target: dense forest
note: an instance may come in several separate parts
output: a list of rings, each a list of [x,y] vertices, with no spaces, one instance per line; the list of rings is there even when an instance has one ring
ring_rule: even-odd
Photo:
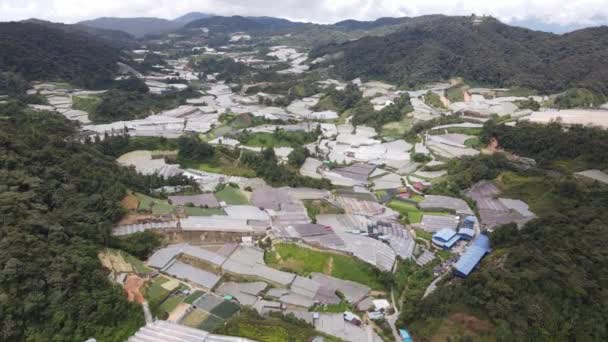
[[[143,313],[138,305],[128,303],[120,287],[110,283],[96,255],[102,247],[115,244],[110,235],[112,224],[124,214],[120,202],[128,188],[138,191],[148,192],[151,185],[164,183],[156,177],[143,178],[130,169],[122,168],[91,146],[85,145],[71,138],[78,128],[60,115],[48,112],[32,112],[15,103],[0,104],[0,215],[3,219],[0,234],[0,313],[1,317],[0,341],[82,341],[93,336],[100,341],[123,341],[143,324]]]
[[[449,17],[440,15],[413,18],[397,32],[381,37],[365,37],[355,41],[318,48],[311,53],[311,58],[331,56],[327,63],[335,66],[334,71],[347,80],[358,77],[387,80],[404,86],[413,87],[421,84],[459,76],[474,84],[503,86],[507,87],[524,86],[536,89],[544,93],[563,91],[573,87],[586,88],[604,96],[608,95],[608,67],[605,62],[608,58],[608,27],[589,28],[562,35],[558,35],[505,25],[492,18],[484,18],[482,23],[475,24],[472,17]]]
[[[90,110],[90,117],[93,121],[98,123],[113,122],[121,120],[130,120],[144,118],[150,115],[161,111],[175,108],[186,103],[187,98],[199,97],[200,93],[190,87],[183,90],[170,92],[162,95],[150,93],[148,87],[142,80],[135,78],[132,78],[114,82],[111,89],[100,97],[100,101]]]
[[[588,127],[577,125],[565,129],[557,122],[546,125],[527,122],[520,122],[515,126],[510,126],[503,124],[497,125],[492,121],[488,121],[484,126],[482,141],[486,144],[491,137],[495,137],[498,141],[501,148],[525,157],[533,158],[545,165],[560,160],[577,160],[588,163],[589,166],[602,169],[608,168],[608,131],[598,127]]]
[[[66,81],[77,86],[87,88],[97,88],[105,86],[111,82],[118,71],[118,63],[122,58],[119,50],[107,44],[103,41],[85,32],[66,32],[60,29],[37,24],[9,22],[11,23],[0,23],[0,71],[18,73],[28,80]]]

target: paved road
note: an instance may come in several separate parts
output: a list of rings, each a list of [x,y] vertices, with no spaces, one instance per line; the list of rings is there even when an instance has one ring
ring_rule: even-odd
[[[395,325],[395,323],[399,316],[399,312],[397,309],[396,302],[394,296],[394,291],[395,290],[391,289],[391,297],[392,305],[395,311],[393,315],[387,316],[387,321],[391,329],[396,342],[402,341],[402,340]]]
[[[427,288],[424,293],[423,298],[424,298],[435,290],[437,286],[437,283],[442,280],[445,276],[449,274],[450,270],[449,270],[445,272],[432,281],[432,282]]]
[[[142,306],[144,313],[146,324],[151,323],[154,321],[147,301],[143,301]]]

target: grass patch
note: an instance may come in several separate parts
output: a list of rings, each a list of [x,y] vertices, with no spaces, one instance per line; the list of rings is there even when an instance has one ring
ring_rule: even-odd
[[[352,312],[356,311],[353,305],[352,305],[348,302],[344,300],[339,303],[339,304],[317,305],[313,307],[310,311],[318,312],[333,313],[344,313],[342,312],[348,311]]]
[[[409,117],[405,117],[399,121],[390,122],[382,126],[380,131],[380,135],[386,138],[391,139],[397,139],[401,138],[408,132],[409,132],[413,125],[413,119]]]
[[[163,299],[169,295],[169,291],[162,287],[162,284],[167,283],[168,279],[162,276],[158,276],[145,286],[142,293],[149,303],[150,308],[152,312],[155,316],[159,316],[162,312],[161,307],[161,303]]]
[[[161,313],[166,313],[167,315],[171,313],[177,306],[180,303],[185,299],[185,296],[177,295],[175,296],[171,296],[160,305],[160,309]]]
[[[207,331],[212,331],[223,324],[225,321],[218,317],[213,315],[209,315],[198,327],[200,329]]]
[[[280,134],[272,133],[258,133],[248,134],[243,137],[241,142],[245,145],[255,147],[271,148],[276,147],[297,147],[309,143],[314,142],[317,137],[313,134],[299,131],[291,132],[281,131]]]
[[[432,240],[432,233],[425,231],[421,229],[415,229],[416,237],[419,238],[421,238],[430,241]]]
[[[195,328],[199,328],[203,323],[209,316],[209,313],[206,312],[198,309],[195,309],[191,311],[181,320],[180,324],[190,327]]]
[[[247,196],[238,188],[227,185],[221,190],[214,194],[219,201],[223,201],[231,205],[248,205],[249,203]]]
[[[308,276],[314,272],[324,273],[341,279],[354,281],[368,286],[377,290],[386,290],[383,284],[378,280],[380,271],[368,264],[353,257],[326,252],[318,251],[303,247],[298,246],[294,244],[280,243],[275,246],[276,256],[271,252],[266,253],[265,260],[268,265],[276,268],[289,271],[304,276]]]
[[[514,87],[503,92],[499,92],[496,97],[527,97],[537,95],[538,93],[536,90],[528,88],[522,87]]]
[[[120,251],[123,257],[128,263],[132,265],[136,273],[143,274],[151,273],[152,271],[151,269],[146,266],[145,266],[143,262],[137,258],[125,252]]]
[[[583,171],[588,169],[593,168],[589,163],[582,158],[576,158],[578,159],[565,160],[561,160],[553,161],[550,165],[550,167],[556,170],[569,175],[574,174],[572,173]]]
[[[196,290],[184,299],[184,302],[188,304],[192,304],[205,293],[205,292],[198,290]]]
[[[462,102],[464,101],[464,97],[463,88],[460,86],[455,86],[448,88],[446,91],[446,98],[451,102]]]
[[[72,96],[72,108],[77,110],[81,110],[86,112],[90,114],[95,112],[98,107],[102,101],[102,99],[96,96]]]
[[[187,215],[192,216],[201,216],[222,215],[226,215],[225,211],[223,209],[219,208],[206,208],[196,207],[184,206],[182,207]]]
[[[173,211],[174,207],[165,200],[158,199],[139,193],[135,193],[135,195],[139,201],[139,209],[151,211],[154,215],[162,215],[171,213]]]
[[[324,336],[323,334],[318,332],[310,325],[300,320],[290,317],[286,317],[276,314],[272,314],[267,317],[262,317],[252,309],[244,308],[223,326],[213,331],[214,333],[232,336],[238,336],[248,338],[256,341],[267,342],[300,341],[308,341],[317,336]],[[326,336],[324,341],[335,342],[340,340],[334,337]]]
[[[428,106],[443,109],[445,109],[445,107],[441,100],[440,96],[432,91],[428,91],[423,97],[424,101]]]
[[[337,124],[344,124],[346,123],[348,118],[352,115],[352,110],[350,109],[347,110],[341,113],[337,121]]]
[[[316,216],[326,214],[343,214],[344,210],[336,207],[327,201],[325,200],[303,200],[304,204],[307,210],[307,213],[310,219],[314,222],[316,222]]]
[[[480,148],[482,147],[482,143],[480,141],[478,137],[474,137],[467,139],[464,144],[466,147],[475,148]]]
[[[551,215],[555,211],[556,203],[563,203],[569,199],[555,195],[553,191],[554,184],[551,179],[545,177],[539,176],[532,177],[520,175],[513,172],[503,172],[497,179],[497,184],[501,191],[501,197],[518,199],[522,200],[528,204],[532,212],[539,216]]]
[[[445,215],[449,215],[449,213],[443,212],[436,212],[422,211],[417,207],[413,204],[393,200],[387,204],[388,207],[400,213],[403,217],[407,217],[409,223],[416,224],[421,222],[423,215],[437,215],[441,216]]]

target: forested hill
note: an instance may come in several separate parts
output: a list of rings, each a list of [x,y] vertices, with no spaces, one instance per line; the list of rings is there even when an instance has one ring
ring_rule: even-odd
[[[140,192],[148,193],[150,189],[170,183],[156,176],[141,176],[133,170],[118,166],[115,161],[99,152],[94,145],[83,144],[72,138],[77,131],[76,125],[57,113],[30,111],[20,105],[11,102],[0,105],[0,327],[0,341],[83,341],[93,337],[103,342],[124,341],[145,323],[140,305],[128,303],[121,286],[111,284],[96,254],[105,246],[121,248],[124,241],[110,237],[111,227],[125,213],[119,202],[126,194],[127,188]],[[172,178],[173,184],[187,184],[188,180]]]
[[[400,31],[381,37],[365,37],[355,41],[317,48],[310,57],[333,56],[327,64],[334,64],[336,73],[349,80],[357,77],[386,80],[408,86],[412,86],[459,76],[470,82],[482,85],[531,87],[543,92],[557,92],[576,86],[588,88],[607,95],[608,89],[608,27],[589,28],[562,35],[558,35],[506,25],[493,18],[429,16],[407,20]]]
[[[11,72],[18,73],[28,80],[67,81],[78,86],[88,88],[94,88],[103,86],[114,79],[118,71],[117,62],[122,60],[121,51],[98,38],[84,32],[67,32],[61,29],[39,24],[10,22],[8,23],[0,23],[0,72]]]
[[[98,38],[107,44],[120,49],[135,49],[140,45],[136,40],[134,36],[122,31],[111,29],[103,29],[77,24],[65,24],[36,19],[29,19],[21,22],[47,26],[51,28],[59,29],[67,33],[77,33],[75,34],[84,33],[89,34]]]

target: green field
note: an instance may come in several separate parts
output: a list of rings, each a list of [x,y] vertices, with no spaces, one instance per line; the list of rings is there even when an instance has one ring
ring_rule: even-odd
[[[286,270],[304,276],[308,276],[314,272],[324,273],[341,279],[354,281],[369,286],[374,289],[379,290],[385,290],[384,286],[378,279],[378,270],[366,263],[350,256],[318,251],[303,247],[298,246],[294,244],[281,243],[274,246],[276,253],[268,252],[265,256],[265,260],[268,265],[276,268]]]
[[[432,233],[425,231],[421,229],[415,229],[416,236],[417,238],[421,238],[430,241],[432,238]]]
[[[346,311],[348,311],[352,312],[356,311],[353,305],[348,302],[344,300],[342,300],[339,304],[317,305],[311,310],[315,312],[336,313],[342,313]]]
[[[168,314],[176,308],[178,304],[184,301],[185,297],[186,296],[179,295],[175,295],[170,297],[166,300],[160,305],[160,310],[161,312],[165,312]]]
[[[170,280],[162,276],[159,276],[155,278],[143,289],[142,293],[149,303],[150,308],[154,315],[158,316],[162,313],[161,304],[162,301],[170,292],[161,286],[165,283]]]
[[[197,290],[196,290],[187,297],[184,300],[185,303],[191,304],[203,295],[205,292]]]
[[[342,214],[345,212],[340,208],[336,207],[327,201],[323,200],[304,200],[303,202],[307,210],[307,214],[311,220],[316,221],[316,216],[326,214]]]
[[[324,335],[314,330],[312,326],[298,320],[286,318],[274,314],[268,317],[262,317],[252,309],[243,308],[239,313],[227,321],[225,325],[217,328],[214,333],[226,335],[243,337],[262,342],[306,341],[310,341],[314,337]],[[332,342],[340,341],[339,339],[325,335],[325,341]]]
[[[157,215],[170,214],[173,210],[173,206],[169,204],[167,200],[156,199],[146,195],[138,193],[134,193],[137,198],[138,198],[139,202],[139,209],[150,210],[153,214]]]
[[[231,205],[248,205],[249,203],[246,195],[238,188],[233,187],[228,185],[221,190],[214,194],[219,201],[223,201]]]
[[[391,139],[397,139],[401,138],[412,128],[413,124],[413,118],[406,117],[399,121],[390,122],[382,126],[380,133],[380,135],[386,138]]]
[[[125,252],[119,252],[121,253],[123,257],[128,263],[132,265],[135,271],[140,274],[145,274],[153,272],[150,268],[146,267],[142,261],[135,257]]]
[[[540,216],[550,215],[555,212],[556,203],[563,203],[572,199],[557,196],[552,190],[555,185],[550,178],[539,176],[533,177],[529,177],[510,172],[503,172],[497,179],[496,183],[501,190],[501,197],[520,199],[528,204],[531,211]]]
[[[413,204],[403,202],[394,200],[388,203],[387,206],[392,209],[400,213],[402,216],[407,217],[408,221],[413,224],[420,223],[423,215],[448,215],[448,213],[442,212],[432,212],[422,211]]]
[[[447,99],[451,102],[460,102],[464,101],[463,87],[459,86],[454,86],[447,89],[445,94]]]
[[[201,216],[222,215],[226,215],[225,211],[223,209],[219,208],[208,208],[194,207],[184,206],[183,208],[186,214],[190,216]]]
[[[72,99],[73,102],[72,107],[73,109],[80,110],[84,111],[90,114],[95,112],[97,108],[102,101],[102,99],[96,96],[73,96]]]

